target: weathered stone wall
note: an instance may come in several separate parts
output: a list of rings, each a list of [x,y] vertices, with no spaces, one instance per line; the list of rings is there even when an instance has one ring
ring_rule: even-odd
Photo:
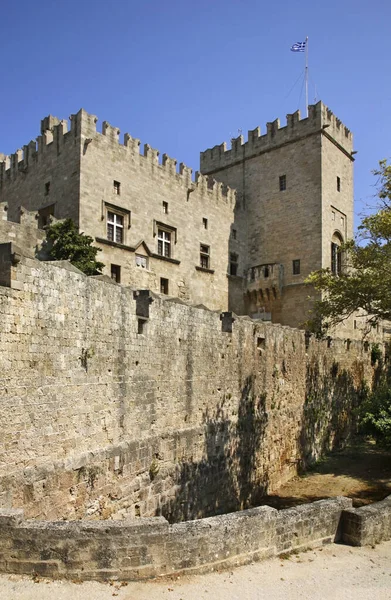
[[[348,544],[356,546],[370,545],[374,545],[391,539],[391,496],[389,496],[382,501],[370,505],[357,508],[351,508],[343,511],[343,541]]]
[[[339,523],[342,510],[351,506],[351,500],[346,498],[335,498],[280,511],[267,506],[248,510],[242,512],[171,525],[163,517],[117,522],[95,522],[89,521],[65,522],[23,521],[23,511],[0,511],[0,571],[8,573],[33,574],[58,578],[105,580],[109,579],[134,580],[174,574],[205,571],[217,568],[235,566],[298,549],[312,548],[340,539]]]
[[[78,121],[78,115],[73,115],[71,119],[71,127],[69,132],[67,121],[60,121],[56,119],[44,119],[41,124],[41,135],[10,156],[0,161],[0,201],[9,203],[9,218],[15,222],[18,218],[19,210],[21,206],[31,211],[47,208],[53,205],[54,215],[58,219],[70,217],[78,224],[79,220],[79,209],[78,202],[80,183],[80,137]]]
[[[196,176],[196,183],[192,179],[192,170],[182,164],[177,172],[177,161],[165,155],[159,164],[159,152],[145,144],[143,156],[139,150],[139,141],[125,134],[123,145],[119,140],[119,130],[103,122],[102,133],[97,132],[96,117],[81,111],[81,143],[84,149],[81,160],[80,203],[80,228],[96,238],[102,250],[99,258],[106,266],[104,273],[110,274],[111,263],[121,267],[121,280],[123,284],[147,288],[160,293],[160,278],[168,279],[168,294],[195,304],[203,304],[210,308],[224,310],[228,309],[228,242],[235,204],[234,192],[200,175]],[[107,243],[107,215],[108,211],[124,215],[123,244]],[[158,230],[164,228],[171,233],[170,258],[158,254]],[[200,269],[200,244],[209,246],[209,268]],[[146,256],[147,268],[141,268],[135,263],[139,254]]]
[[[41,250],[42,244],[45,238],[45,232],[38,228],[38,217],[37,213],[28,211],[21,206],[19,210],[15,221],[8,220],[8,205],[4,202],[0,202],[0,243],[11,242],[22,249],[23,253],[32,256]]]
[[[162,514],[173,522],[255,505],[264,492],[274,489],[296,474],[298,466],[314,460],[326,450],[343,444],[354,426],[352,408],[357,403],[363,379],[371,380],[370,354],[361,343],[336,340],[330,349],[327,342],[308,340],[301,331],[225,315],[150,295],[137,294],[130,288],[86,277],[68,265],[65,270],[55,263],[42,263],[23,257],[17,265],[8,262],[15,288],[0,287],[1,383],[0,424],[0,505],[9,508],[25,507],[27,517],[60,518],[147,516]]]
[[[282,275],[280,282],[272,282],[271,276],[256,278],[246,299],[246,312],[252,316],[262,311],[271,312],[273,322],[300,328],[308,318],[312,303],[309,299],[310,289],[303,282],[312,271],[331,266],[331,243],[334,232],[340,231],[344,240],[353,235],[353,180],[352,135],[324,104],[320,103],[309,107],[309,117],[301,120],[299,111],[287,117],[287,125],[281,128],[279,120],[267,124],[267,132],[261,136],[259,128],[248,132],[248,141],[244,143],[243,136],[233,140],[229,151],[224,144],[201,153],[201,171],[236,189],[244,207],[244,216],[237,210],[233,227],[239,229],[239,240],[245,239],[244,271],[260,265],[281,265]],[[293,260],[300,260],[300,273],[293,273]],[[280,190],[280,177],[285,177],[286,188]],[[341,182],[337,190],[337,176]]]

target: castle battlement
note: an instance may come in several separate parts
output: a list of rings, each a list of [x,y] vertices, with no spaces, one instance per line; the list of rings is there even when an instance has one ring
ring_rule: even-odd
[[[72,120],[70,129],[68,132],[68,122],[50,115],[41,121],[41,134],[36,139],[31,141],[20,149],[8,156],[4,154],[0,155],[0,189],[4,181],[15,179],[21,173],[26,174],[27,170],[34,167],[38,161],[46,160],[55,153],[57,155],[61,153],[62,149],[65,144],[69,145],[75,136],[75,127],[72,127]],[[45,127],[51,127],[51,129],[45,129]]]
[[[83,155],[89,152],[90,144],[105,143],[104,151],[108,153],[120,150],[129,155],[130,162],[133,158],[133,164],[139,160],[141,168],[149,164],[153,169],[158,168],[159,172],[167,176],[171,181],[183,186],[191,192],[198,188],[215,200],[221,200],[234,205],[236,197],[236,191],[209,178],[206,185],[201,178],[199,183],[199,174],[195,173],[195,179],[193,179],[193,169],[171,157],[147,144],[143,145],[143,153],[140,152],[141,141],[126,132],[123,137],[123,143],[120,139],[120,129],[111,125],[107,120],[102,122],[101,133],[97,129],[98,117],[82,109],[70,117],[70,127],[68,131],[68,121],[59,119],[50,115],[41,120],[41,135],[9,156],[0,155],[0,189],[5,182],[9,182],[20,176],[25,176],[29,170],[42,161],[49,161],[54,156],[59,157],[64,150],[72,147],[77,139],[80,143]]]
[[[159,150],[146,143],[141,154],[140,150],[141,144],[140,139],[132,137],[127,131],[123,136],[123,143],[120,139],[120,129],[111,125],[107,121],[103,121],[101,131],[97,130],[98,117],[82,110],[71,118],[79,131],[85,147],[94,143],[94,140],[105,143],[107,152],[116,151],[120,148],[129,153],[129,157],[140,161],[140,166],[150,165],[154,169],[158,169],[160,173],[164,174],[174,182],[184,186],[190,191],[198,189],[216,200],[222,200],[234,205],[237,191],[210,178],[205,182],[200,173],[196,172],[193,180],[193,169],[171,157],[165,153],[161,154]]]
[[[350,131],[321,101],[314,105],[309,105],[309,116],[301,120],[300,111],[287,115],[287,124],[281,127],[279,118],[266,124],[266,133],[262,135],[260,127],[248,131],[248,141],[244,143],[244,136],[240,136],[231,140],[231,149],[227,149],[226,141],[200,153],[200,159],[201,171],[205,173],[212,172],[241,161],[245,158],[249,158],[269,151],[286,144],[317,133],[322,133],[340,147],[343,152],[351,155],[353,147],[353,137]]]

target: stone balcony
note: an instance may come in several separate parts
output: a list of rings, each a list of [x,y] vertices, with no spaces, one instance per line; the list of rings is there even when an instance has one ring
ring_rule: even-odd
[[[274,296],[279,295],[283,286],[283,266],[279,263],[267,263],[251,267],[247,271],[246,276],[245,291],[250,293],[256,291],[267,293],[273,292]]]

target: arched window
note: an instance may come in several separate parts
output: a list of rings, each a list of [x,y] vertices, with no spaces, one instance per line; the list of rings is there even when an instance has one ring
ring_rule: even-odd
[[[331,243],[331,270],[333,274],[337,276],[341,275],[342,271],[342,253],[340,248],[343,243],[343,238],[339,232],[334,232]]]

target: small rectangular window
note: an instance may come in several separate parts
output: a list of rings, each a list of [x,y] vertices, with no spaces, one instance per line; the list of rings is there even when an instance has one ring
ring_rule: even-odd
[[[236,241],[237,237],[237,231],[236,229],[232,229],[232,235],[233,239],[235,239]]]
[[[238,272],[238,255],[234,253],[231,253],[230,256],[230,275],[235,276],[237,276]]]
[[[160,293],[163,294],[168,295],[169,291],[169,283],[168,279],[164,278],[160,278]]]
[[[50,182],[46,182],[45,185],[45,196],[49,195],[50,191]]]
[[[210,263],[210,247],[206,245],[202,244],[200,244],[200,266],[203,268],[209,269]]]
[[[337,176],[337,191],[340,192],[341,186],[341,181],[339,176]]]
[[[293,274],[296,275],[300,274],[300,259],[297,259],[293,260]]]
[[[163,212],[164,214],[168,214],[168,202],[163,201],[162,206],[163,204]]]
[[[285,191],[286,189],[286,175],[283,175],[279,177],[279,190],[281,191]]]
[[[203,218],[202,221],[203,221],[203,225],[204,229],[208,229],[208,220],[207,218]]]
[[[120,283],[121,281],[121,268],[119,265],[111,264],[111,277],[116,283]]]
[[[335,221],[335,213],[336,212],[332,211],[331,216],[332,221]]]
[[[113,184],[113,188],[114,194],[119,195],[120,195],[120,182],[114,180]]]

